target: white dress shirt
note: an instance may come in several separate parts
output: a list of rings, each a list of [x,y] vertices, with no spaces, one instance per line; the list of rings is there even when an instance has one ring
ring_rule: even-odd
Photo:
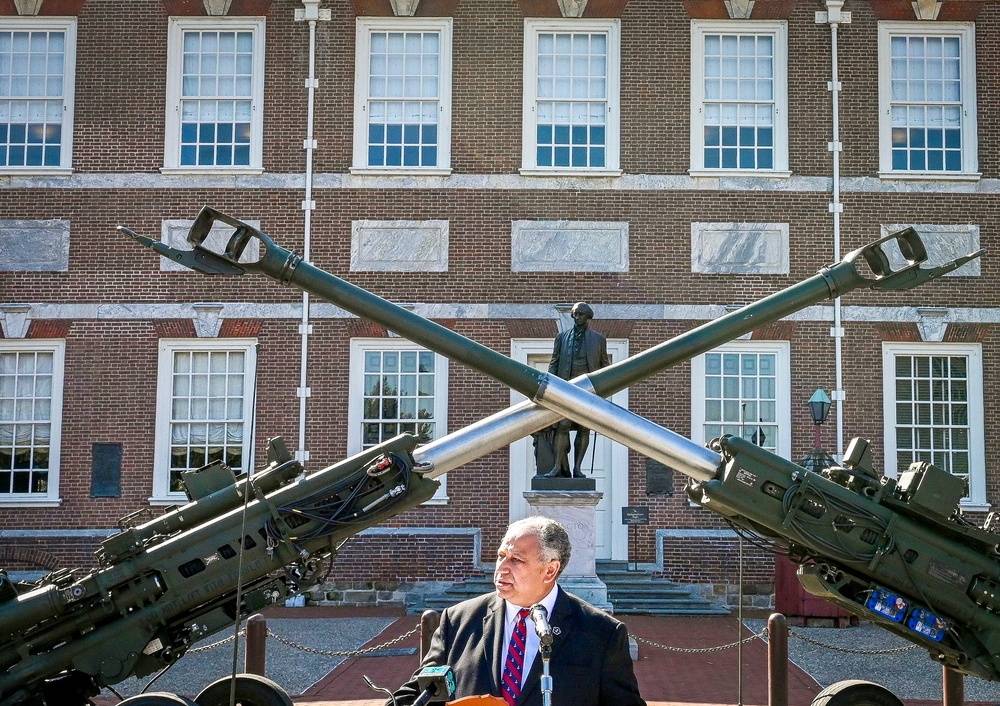
[[[531,668],[533,661],[539,650],[540,642],[532,620],[529,616],[526,620],[526,642],[522,678],[522,685]],[[501,665],[506,658],[506,653],[516,624],[518,612],[523,608],[529,608],[533,606],[518,606],[508,601],[506,606],[503,649],[504,653],[501,657]],[[558,585],[554,584],[552,589],[539,603],[544,606],[550,619],[558,594]]]

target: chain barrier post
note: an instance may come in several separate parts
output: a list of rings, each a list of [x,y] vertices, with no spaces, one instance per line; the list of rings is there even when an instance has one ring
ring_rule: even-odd
[[[422,663],[425,656],[429,650],[432,636],[439,624],[440,620],[440,616],[435,610],[427,610],[422,613],[420,621],[420,638],[419,663]]]
[[[963,706],[964,702],[964,678],[962,674],[952,670],[943,665],[942,667],[943,685],[943,706]]]
[[[255,614],[247,618],[246,629],[245,672],[265,677],[267,622],[263,615]]]
[[[788,633],[786,617],[779,613],[772,613],[767,621],[768,645],[768,706],[788,706]]]

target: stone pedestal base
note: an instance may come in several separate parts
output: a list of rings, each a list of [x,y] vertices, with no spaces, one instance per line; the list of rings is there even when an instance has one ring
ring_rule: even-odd
[[[544,515],[562,523],[568,531],[572,547],[571,557],[568,566],[564,567],[558,582],[564,589],[587,601],[596,607],[611,612],[612,607],[608,599],[607,585],[596,575],[596,507],[604,493],[593,491],[578,491],[538,490],[525,492],[524,496],[533,515]]]
[[[535,475],[530,482],[531,491],[588,491],[592,492],[596,490],[596,480],[592,478],[579,478],[565,477],[549,478],[539,475]]]

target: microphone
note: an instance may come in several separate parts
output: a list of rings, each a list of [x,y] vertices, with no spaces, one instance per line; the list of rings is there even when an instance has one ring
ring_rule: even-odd
[[[446,665],[425,667],[417,675],[418,688],[422,691],[414,702],[412,706],[423,706],[428,703],[442,703],[448,701],[454,696],[456,688],[455,678],[451,667]]]
[[[551,648],[553,641],[553,633],[547,619],[547,609],[541,604],[536,604],[530,608],[529,616],[533,621],[535,625],[535,630],[540,642],[541,648],[546,649]]]

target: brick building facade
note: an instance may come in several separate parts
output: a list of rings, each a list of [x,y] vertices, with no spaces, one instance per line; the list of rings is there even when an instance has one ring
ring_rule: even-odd
[[[239,469],[262,459],[267,437],[281,435],[311,469],[323,467],[403,429],[441,436],[509,406],[509,389],[326,305],[258,277],[210,278],[183,270],[116,234],[116,224],[177,243],[203,204],[251,222],[312,263],[505,354],[542,366],[573,301],[588,300],[616,358],[634,354],[814,274],[820,267],[896,228],[914,225],[938,262],[995,244],[1000,208],[997,53],[1000,5],[978,1],[805,0],[0,0],[0,562],[21,571],[92,565],[94,548],[124,514],[178,503],[178,471],[220,456]],[[998,269],[991,254],[940,280],[903,294],[862,292],[808,309],[638,384],[614,400],[700,443],[723,433],[762,434],[764,446],[794,461],[812,449],[814,426],[805,402],[819,386],[831,393],[835,405],[821,431],[823,447],[836,454],[854,435],[872,439],[877,467],[891,474],[922,458],[969,478],[968,515],[980,522],[999,495],[998,450],[985,444],[985,400],[1000,398]],[[506,524],[527,512],[520,495],[532,475],[529,440],[450,472],[439,498],[347,543],[331,577],[392,590],[425,581],[447,582],[483,573]],[[723,594],[737,579],[737,539],[724,522],[687,501],[680,473],[666,479],[641,456],[598,438],[591,466],[605,495],[599,508],[598,558],[640,562],[673,580]],[[768,592],[774,576],[771,557],[748,548],[743,580]],[[623,506],[648,506],[650,523],[628,530],[620,521]]]

